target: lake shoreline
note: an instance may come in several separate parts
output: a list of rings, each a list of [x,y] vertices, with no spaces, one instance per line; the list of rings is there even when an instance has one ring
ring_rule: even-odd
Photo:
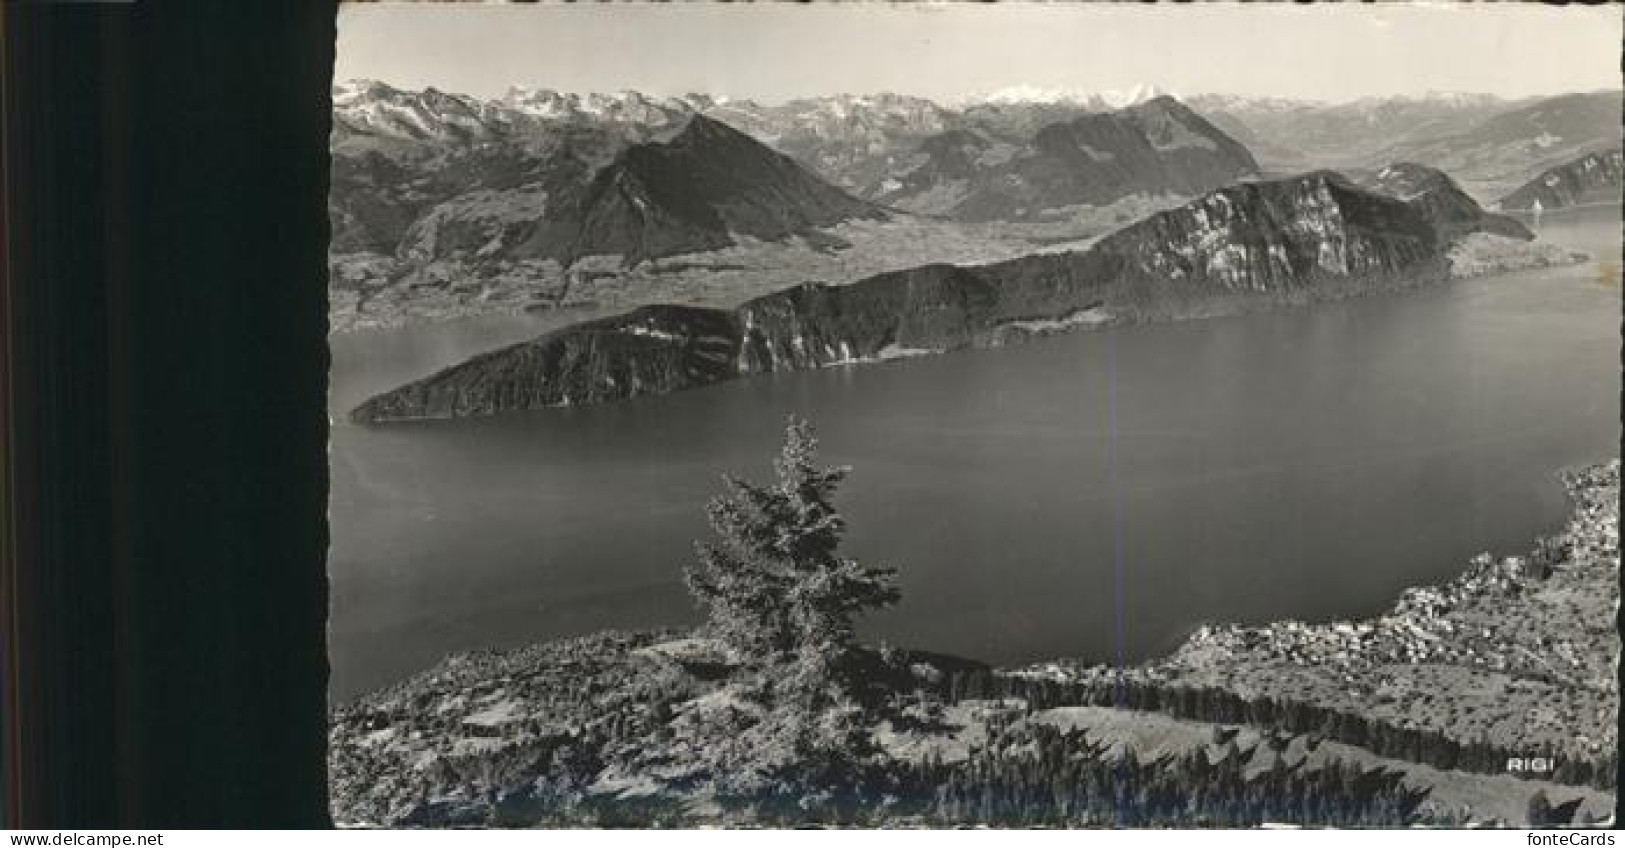
[[[1560,250],[1522,246],[1535,238],[1523,225],[1481,209],[1444,174],[1418,167],[1423,188],[1391,195],[1392,185],[1358,186],[1335,172],[1318,171],[1283,180],[1236,184],[1128,225],[1078,251],[1033,255],[978,265],[931,263],[838,285],[802,283],[745,301],[732,309],[685,306],[643,306],[625,314],[566,327],[465,361],[374,396],[349,411],[350,420],[363,424],[487,416],[516,411],[581,406],[670,393],[769,373],[810,370],[872,358],[889,348],[939,351],[999,347],[1069,329],[1190,320],[1418,287],[1450,280],[1453,264],[1506,271],[1576,260]],[[1299,223],[1287,226],[1274,218],[1281,207],[1293,209]],[[1493,258],[1477,261],[1486,244],[1494,243]],[[1080,309],[1091,313],[1090,321],[1072,321]]]
[[[950,705],[988,700],[994,713],[1064,716],[1090,703],[1183,721],[1261,727],[1299,739],[1325,738],[1438,772],[1511,776],[1537,787],[1591,786],[1612,792],[1617,740],[1603,717],[1616,715],[1618,695],[1613,651],[1597,656],[1598,641],[1577,644],[1587,633],[1606,640],[1612,627],[1590,628],[1547,603],[1551,595],[1593,594],[1595,611],[1617,609],[1619,460],[1561,472],[1574,505],[1563,529],[1537,541],[1531,557],[1476,557],[1465,571],[1446,584],[1407,589],[1385,615],[1313,625],[1284,620],[1260,627],[1202,626],[1171,655],[1123,669],[1058,661],[1005,669],[940,655],[908,654]],[[451,763],[448,774],[511,755],[512,745],[540,738],[580,739],[589,724],[550,723],[536,692],[586,692],[617,701],[616,686],[639,687],[645,674],[622,670],[626,662],[655,660],[663,673],[708,651],[686,628],[634,633],[607,631],[510,650],[455,653],[425,672],[335,707],[331,734],[339,809],[364,819],[382,810],[359,778],[389,769],[374,760],[385,746],[401,745],[387,797],[432,796],[423,782],[445,789],[447,779],[400,763]],[[1407,666],[1418,671],[1413,687],[1438,687],[1442,681],[1420,673],[1443,663],[1463,672],[1446,691],[1463,702],[1523,695],[1541,704],[1576,703],[1591,713],[1559,715],[1549,726],[1533,728],[1519,715],[1522,740],[1499,738],[1497,723],[1444,715],[1429,702],[1377,697]],[[1551,667],[1568,661],[1569,673],[1543,672],[1524,660],[1532,644],[1548,656],[1533,658]],[[1510,752],[1540,759],[1524,774],[1503,770]],[[906,743],[917,750],[945,744],[944,737],[929,733]],[[607,784],[647,783],[649,776],[622,775]],[[1532,627],[1526,619],[1538,611],[1546,615]]]
[[[1529,242],[1477,232],[1460,240],[1449,252],[1441,274],[1418,271],[1370,278],[1328,279],[1311,286],[1264,292],[1234,291],[1193,297],[1174,283],[1115,284],[1096,290],[1091,301],[1051,314],[1009,318],[967,342],[945,346],[901,347],[896,343],[863,356],[831,349],[826,357],[803,364],[770,360],[768,365],[669,385],[652,381],[629,396],[577,397],[567,394],[548,404],[491,410],[459,401],[447,409],[419,410],[410,403],[401,410],[389,402],[460,371],[498,360],[507,352],[567,342],[572,335],[591,331],[594,340],[613,335],[623,323],[647,336],[643,323],[659,324],[658,311],[683,310],[731,317],[740,311],[653,303],[624,313],[599,315],[553,328],[531,339],[499,347],[364,400],[345,415],[348,421],[366,426],[447,420],[522,411],[539,411],[629,401],[782,372],[849,367],[909,358],[1006,347],[1053,336],[1244,316],[1273,310],[1302,308],[1359,298],[1399,295],[1464,280],[1581,264],[1592,258],[1587,254],[1540,241]],[[684,327],[657,332],[682,335]]]

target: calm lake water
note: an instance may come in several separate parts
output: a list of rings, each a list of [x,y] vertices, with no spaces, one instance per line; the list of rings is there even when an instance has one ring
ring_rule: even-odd
[[[332,434],[332,693],[340,700],[424,668],[449,651],[516,644],[610,627],[643,627],[696,620],[679,576],[696,540],[708,535],[702,508],[725,470],[764,480],[787,414],[807,415],[818,428],[827,461],[855,467],[839,502],[850,520],[849,553],[900,569],[904,603],[868,624],[870,637],[1004,663],[1063,656],[1134,660],[1168,650],[1201,621],[1323,620],[1379,612],[1403,587],[1450,578],[1478,551],[1519,552],[1561,523],[1566,506],[1555,470],[1617,453],[1620,379],[1619,209],[1545,216],[1543,238],[1599,256],[1586,266],[1452,283],[1424,291],[1232,318],[1057,337],[1014,348],[764,378],[632,402],[493,419],[364,429],[337,420]],[[333,339],[332,395],[336,412],[407,379],[567,320],[557,316],[469,321],[404,331],[349,334]]]

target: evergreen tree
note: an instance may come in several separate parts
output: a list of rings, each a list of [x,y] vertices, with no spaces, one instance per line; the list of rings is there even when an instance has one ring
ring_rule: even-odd
[[[895,604],[899,597],[891,570],[866,567],[837,553],[846,525],[831,501],[849,468],[820,466],[816,461],[817,442],[807,422],[791,418],[775,468],[777,481],[768,487],[725,476],[726,492],[712,500],[707,511],[717,540],[697,546],[699,563],[685,572],[690,589],[708,613],[708,630],[738,654],[748,672],[741,693],[766,708],[748,732],[746,747],[784,755],[778,766],[769,767],[771,782],[779,791],[830,789],[844,782],[872,750],[863,688],[856,678],[854,620],[860,614]]]
[[[838,662],[851,649],[855,616],[896,603],[899,598],[892,570],[867,567],[836,552],[846,525],[831,500],[850,468],[818,466],[816,459],[817,442],[807,421],[792,418],[787,426],[786,441],[775,464],[777,484],[765,487],[731,476],[723,478],[728,491],[710,502],[707,515],[719,541],[698,546],[699,565],[686,571],[690,590],[708,611],[710,629],[748,660],[759,663],[806,659],[820,666]]]
[[[1537,828],[1548,825],[1552,816],[1552,806],[1547,796],[1543,790],[1537,790],[1531,797],[1528,803],[1527,812],[1528,826]]]

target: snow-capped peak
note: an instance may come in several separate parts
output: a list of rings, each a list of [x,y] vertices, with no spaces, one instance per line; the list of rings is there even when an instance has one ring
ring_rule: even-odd
[[[1170,93],[1154,84],[1143,83],[1126,90],[1110,90],[1101,92],[1098,97],[1108,105],[1118,109],[1141,104]]]
[[[982,103],[996,105],[1059,104],[1083,106],[1093,108],[1119,109],[1141,104],[1169,93],[1157,85],[1145,83],[1127,89],[1090,92],[1074,88],[1052,87],[1024,84],[1005,87],[983,95],[974,96],[968,99],[969,104]]]
[[[1457,109],[1491,106],[1501,102],[1501,98],[1491,94],[1463,92],[1447,92],[1430,90],[1420,95],[1405,94],[1378,96],[1368,96],[1352,101],[1352,105],[1370,107],[1392,104],[1427,104]]]
[[[1184,98],[1189,106],[1203,112],[1212,111],[1283,112],[1322,107],[1330,105],[1323,101],[1298,99],[1282,97],[1269,97],[1216,93],[1207,93]]]
[[[1456,107],[1469,107],[1491,105],[1498,103],[1502,99],[1494,95],[1485,93],[1433,91],[1429,90],[1421,99],[1431,102],[1445,104]]]
[[[344,107],[353,105],[367,99],[387,96],[399,93],[396,89],[380,81],[369,79],[353,79],[335,83],[331,87],[334,107]]]
[[[1044,103],[1084,103],[1089,99],[1089,94],[1073,89],[1046,87],[1031,85],[1016,85],[1002,88],[984,95],[971,98],[972,102],[977,102],[1000,105]]]

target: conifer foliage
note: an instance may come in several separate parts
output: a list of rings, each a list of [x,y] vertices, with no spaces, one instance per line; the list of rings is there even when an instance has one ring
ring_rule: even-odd
[[[775,468],[777,480],[768,487],[725,476],[726,491],[709,503],[708,514],[717,540],[697,545],[698,563],[685,573],[692,592],[708,613],[707,631],[730,649],[741,672],[734,677],[734,692],[754,705],[755,721],[721,727],[716,772],[741,788],[769,785],[782,792],[844,784],[875,752],[870,733],[874,703],[862,669],[865,653],[855,642],[854,622],[858,615],[895,604],[900,598],[890,569],[870,568],[838,552],[846,524],[832,501],[849,468],[820,466],[813,431],[806,421],[791,417]],[[734,748],[749,749],[737,760],[729,752]]]
[[[699,564],[687,570],[688,586],[708,612],[708,628],[749,663],[759,665],[798,660],[821,665],[838,664],[853,646],[855,617],[896,603],[900,598],[892,569],[867,567],[838,553],[846,522],[832,503],[837,488],[851,470],[847,467],[825,467],[817,464],[817,441],[809,422],[792,417],[787,426],[785,443],[775,463],[776,483],[766,487],[732,476],[724,476],[726,492],[710,502],[707,515],[718,540],[697,545]]]

